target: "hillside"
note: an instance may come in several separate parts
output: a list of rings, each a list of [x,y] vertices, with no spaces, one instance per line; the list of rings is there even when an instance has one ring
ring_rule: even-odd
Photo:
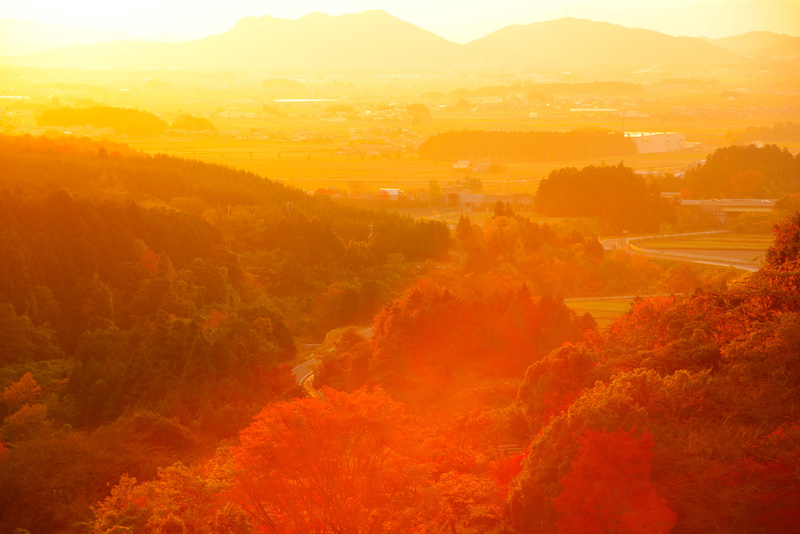
[[[794,0],[739,0],[731,2],[712,2],[676,3],[672,6],[659,8],[643,3],[639,6],[622,11],[612,7],[604,8],[576,7],[576,11],[583,17],[595,20],[602,20],[630,27],[645,28],[673,35],[703,36],[713,38],[720,38],[737,35],[756,30],[792,35],[800,35],[800,6]]]
[[[799,57],[800,53],[800,37],[796,37],[769,32],[750,32],[740,35],[708,41],[716,45],[746,57],[763,58]]]
[[[508,67],[547,68],[562,68],[566,69],[626,66],[648,66],[694,64],[713,64],[739,61],[738,55],[706,43],[699,39],[686,37],[674,37],[649,30],[633,29],[611,24],[580,19],[566,18],[547,22],[510,26],[467,44],[465,48],[475,68]]]
[[[25,63],[40,65],[58,64],[76,67],[179,67],[183,68],[230,67],[268,69],[342,71],[440,68],[452,62],[459,49],[458,45],[381,11],[368,11],[337,17],[314,12],[298,20],[264,17],[242,19],[231,31],[190,42],[171,44],[120,42],[89,47],[73,46],[33,55],[25,59]]]
[[[140,43],[125,41],[96,45],[77,45],[17,58],[17,63],[37,66],[139,68],[238,68],[298,71],[362,71],[385,72],[428,70],[519,68],[561,68],[672,65],[688,64],[697,65],[728,63],[741,60],[739,55],[695,38],[675,37],[655,32],[578,19],[565,19],[522,26],[510,26],[465,45],[453,43],[381,11],[367,11],[362,13],[336,16],[314,13],[297,20],[266,17],[242,19],[231,31],[194,41],[181,43]]]

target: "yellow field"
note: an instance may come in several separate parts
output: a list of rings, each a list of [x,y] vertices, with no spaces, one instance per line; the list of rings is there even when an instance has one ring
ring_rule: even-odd
[[[599,328],[604,328],[612,323],[616,317],[623,315],[630,310],[633,299],[570,299],[565,301],[565,305],[579,315],[590,313],[597,323]]]
[[[414,147],[432,134],[456,130],[564,131],[585,128],[634,131],[672,131],[685,133],[687,142],[704,144],[685,151],[570,162],[516,163],[493,159],[506,167],[506,173],[478,175],[486,193],[534,193],[540,181],[556,168],[623,163],[637,170],[676,172],[703,158],[750,126],[765,126],[793,120],[792,110],[797,98],[782,96],[769,84],[793,84],[776,79],[736,100],[719,99],[722,91],[747,84],[749,71],[725,72],[726,79],[697,90],[683,88],[680,92],[662,81],[666,74],[629,73],[624,76],[645,89],[636,96],[582,95],[555,94],[547,103],[526,100],[525,79],[509,80],[504,73],[465,73],[442,76],[423,75],[400,79],[379,76],[329,77],[319,75],[287,76],[297,84],[286,87],[263,85],[276,74],[259,72],[108,71],[10,68],[0,68],[0,94],[21,95],[27,100],[9,102],[0,118],[0,127],[9,134],[42,133],[35,120],[42,111],[59,106],[109,105],[150,111],[170,123],[182,112],[209,118],[219,131],[215,134],[182,134],[172,131],[161,137],[138,139],[97,132],[73,133],[123,142],[148,153],[165,153],[243,169],[307,190],[328,187],[369,192],[385,186],[409,191],[426,189],[430,180],[438,180],[445,190],[463,175],[454,175],[451,163],[418,161]],[[452,90],[513,85],[518,95],[496,104],[477,96],[468,98],[471,108],[456,110]],[[415,125],[407,118],[379,119],[374,115],[386,109],[403,110],[409,103],[423,103],[430,111],[430,119]],[[373,142],[385,156],[340,153],[340,149]],[[385,135],[403,138],[403,148],[395,149],[368,137]],[[314,142],[292,142],[292,136],[305,132],[325,138]],[[329,109],[337,106],[352,109],[352,117],[335,116]],[[603,113],[572,112],[573,107],[614,109]],[[639,115],[622,119],[618,110],[636,110]],[[786,72],[786,80],[795,80],[796,73]],[[529,82],[543,82],[531,73]],[[688,79],[697,73],[684,73]]]
[[[142,139],[124,139],[127,144],[146,153],[161,153],[225,165],[244,170],[306,190],[313,190],[323,187],[337,187],[344,190],[351,190],[354,182],[360,183],[364,191],[374,191],[381,187],[398,188],[406,191],[427,190],[430,180],[437,180],[444,187],[466,176],[454,173],[450,162],[436,162],[419,160],[414,155],[402,155],[397,158],[368,155],[338,155],[341,144],[327,143],[304,143],[278,140],[232,139],[221,137],[197,138],[165,138]],[[619,162],[597,159],[578,162],[568,162],[504,163],[505,172],[497,174],[484,174],[472,175],[481,179],[484,193],[495,194],[534,194],[539,182],[553,170],[569,166],[582,167],[587,165],[614,164]],[[698,150],[663,154],[639,154],[624,157],[624,164],[633,168],[666,172],[676,172],[692,162],[705,157],[706,153]]]

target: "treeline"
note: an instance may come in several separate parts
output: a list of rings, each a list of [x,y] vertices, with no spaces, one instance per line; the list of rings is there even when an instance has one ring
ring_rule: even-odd
[[[675,221],[674,206],[662,199],[655,183],[648,184],[642,177],[620,163],[618,166],[589,166],[579,169],[571,167],[554,170],[540,184],[534,200],[535,210],[545,215],[555,217],[584,217],[595,218],[608,226],[612,231],[649,232],[657,231],[661,223]]]
[[[0,372],[3,400],[0,404],[0,440],[8,450],[8,462],[0,464],[0,515],[4,532],[22,525],[32,531],[53,532],[85,518],[93,501],[101,498],[124,471],[146,479],[155,476],[157,467],[193,457],[210,443],[233,436],[263,404],[297,392],[286,364],[295,353],[294,339],[277,304],[238,267],[236,258],[225,248],[218,232],[202,220],[181,213],[142,208],[135,204],[93,203],[61,191],[36,199],[21,199],[6,190],[1,199],[0,262],[3,267],[0,313]]]
[[[797,142],[800,138],[800,123],[789,121],[785,123],[781,122],[776,123],[771,127],[759,127],[751,126],[745,129],[744,134],[744,141],[747,143],[761,142],[766,143],[776,143]]]
[[[419,221],[383,212],[369,212],[338,205],[327,198],[312,198],[302,192],[246,172],[163,156],[122,156],[111,146],[94,147],[94,152],[77,152],[65,145],[42,138],[3,138],[0,143],[5,165],[0,173],[0,187],[15,194],[6,193],[9,247],[5,248],[8,293],[4,295],[23,313],[32,286],[42,285],[61,297],[68,291],[57,286],[97,274],[104,283],[114,282],[121,261],[137,262],[145,247],[164,255],[180,269],[197,258],[226,270],[232,278],[240,273],[271,290],[271,295],[295,301],[285,307],[292,311],[296,332],[304,335],[323,334],[325,326],[312,326],[316,298],[327,293],[340,294],[342,283],[355,288],[357,295],[345,290],[344,300],[361,299],[348,315],[319,317],[324,325],[369,319],[403,270],[403,259],[418,261],[442,256],[449,246],[449,231],[441,222]],[[140,202],[157,203],[172,210],[140,208]],[[40,281],[36,269],[58,273]],[[41,233],[30,233],[29,228],[41,228]],[[21,258],[32,264],[20,264]]]
[[[158,467],[197,458],[238,433],[265,404],[300,394],[287,365],[296,354],[295,335],[313,341],[335,326],[367,321],[406,284],[413,262],[439,257],[449,248],[449,231],[443,224],[346,208],[248,173],[164,156],[144,156],[119,145],[66,138],[0,137],[0,329],[0,530],[58,531],[88,517],[90,508],[124,472],[144,480],[156,477]]]
[[[498,131],[471,131],[449,132],[433,135],[421,144],[418,151],[424,159],[451,161],[489,158],[498,161],[578,161],[601,157],[615,157],[638,153],[633,141],[617,132],[594,130],[574,130],[569,132],[520,132]]]
[[[793,156],[787,149],[772,145],[760,147],[751,144],[746,146],[732,146],[718,149],[708,157],[704,164],[686,172],[685,185],[690,196],[697,199],[720,198],[777,198],[800,191],[800,154]]]
[[[375,531],[401,533],[466,530],[485,533],[511,529],[520,532],[790,532],[800,521],[800,470],[798,461],[800,432],[794,403],[800,391],[800,349],[797,342],[799,324],[800,213],[779,226],[764,269],[734,288],[638,300],[630,312],[605,331],[586,330],[575,317],[552,321],[564,307],[558,302],[530,299],[522,287],[510,295],[489,295],[484,299],[463,298],[424,282],[386,308],[376,320],[372,343],[350,330],[335,344],[336,361],[324,364],[323,375],[347,389],[388,362],[404,377],[401,383],[390,380],[392,373],[368,377],[401,393],[411,382],[433,377],[427,401],[446,406],[453,392],[445,382],[452,380],[466,388],[459,361],[474,375],[506,364],[520,347],[533,359],[510,407],[484,402],[483,408],[438,414],[419,409],[418,399],[404,406],[379,388],[346,392],[323,388],[326,400],[305,399],[268,405],[240,435],[239,445],[218,450],[213,460],[189,468],[179,463],[160,471],[158,478],[140,484],[126,476],[98,506],[89,531],[106,534],[124,526],[138,531],[249,532]],[[540,324],[543,331],[553,325],[561,340],[586,332],[582,341],[567,342],[544,356],[525,342],[528,326]],[[480,326],[478,345],[460,344],[450,327],[469,337],[470,317],[492,326]],[[512,342],[487,359],[473,356],[505,342]],[[525,449],[521,454],[509,453],[515,442]],[[484,388],[478,395],[493,399]]]
[[[364,340],[352,335],[337,344],[335,351],[323,361],[318,382],[349,392],[368,384],[379,385],[399,399],[412,400],[416,403],[455,394],[460,388],[476,383],[478,378],[519,376],[526,367],[562,343],[582,339],[585,331],[596,328],[591,316],[577,317],[563,303],[549,296],[532,297],[525,285],[509,291],[485,295],[459,296],[430,281],[421,281],[408,290],[405,295],[389,304],[375,317],[371,346],[360,345]]]
[[[503,501],[514,462],[495,461],[484,452],[496,448],[488,419],[479,417],[459,417],[441,425],[417,416],[380,389],[350,393],[325,388],[326,401],[307,399],[267,406],[241,435],[238,446],[220,449],[213,460],[191,468],[179,463],[160,471],[157,479],[137,484],[137,479],[125,475],[105,500],[97,504],[93,520],[87,523],[88,533],[117,533],[123,528],[142,533],[191,532],[198,534],[249,533],[299,534],[322,531],[403,533],[457,531],[464,527],[479,533],[491,532],[503,525]]]
[[[187,114],[179,114],[171,125],[170,127],[174,129],[180,129],[190,131],[209,131],[213,132],[217,130],[213,123],[208,119]]]
[[[586,221],[570,221],[564,226],[533,222],[527,218],[514,213],[510,207],[500,202],[495,207],[495,216],[483,227],[473,224],[466,215],[461,217],[456,228],[456,248],[465,256],[461,276],[446,278],[447,287],[456,287],[466,290],[488,287],[510,291],[524,282],[533,295],[553,295],[557,297],[575,297],[690,292],[701,287],[719,287],[734,275],[728,271],[710,271],[699,266],[682,263],[673,265],[656,263],[641,256],[627,254],[623,250],[606,251],[596,236],[600,226],[591,224]]]
[[[87,108],[61,108],[45,110],[37,119],[37,123],[41,126],[52,126],[65,127],[88,126],[96,128],[112,128],[115,134],[142,135],[157,135],[162,133],[168,126],[166,122],[150,112],[127,108],[118,108],[106,106],[94,106]]]
[[[303,532],[332,530],[393,532],[452,531],[584,531],[587,525],[655,532],[786,531],[800,518],[794,400],[799,392],[798,361],[800,215],[781,227],[761,273],[732,289],[691,266],[665,267],[620,251],[606,252],[586,227],[571,231],[532,222],[498,202],[493,219],[481,228],[463,216],[456,229],[455,252],[465,260],[455,269],[438,269],[425,260],[441,258],[452,244],[445,225],[344,207],[244,172],[162,156],[147,157],[112,144],[25,137],[0,139],[0,266],[0,531],[58,532],[78,525],[90,532]],[[335,342],[317,373],[328,402],[302,398],[288,367],[298,333],[310,342],[334,327],[373,320],[372,332],[347,331]],[[565,308],[562,295],[690,292],[700,285],[705,289],[690,296],[643,300],[605,332]],[[431,276],[393,301],[418,268]]]
[[[797,457],[800,432],[794,403],[800,388],[797,335],[800,330],[800,307],[797,302],[800,231],[800,214],[796,214],[779,228],[764,268],[742,284],[727,290],[699,292],[689,297],[664,297],[638,301],[632,311],[599,337],[576,345],[565,345],[528,369],[516,405],[524,413],[532,438],[520,475],[512,483],[509,499],[512,522],[522,531],[550,532],[582,530],[589,524],[609,530],[633,520],[638,532],[783,532],[793,530],[800,521],[800,488]]]

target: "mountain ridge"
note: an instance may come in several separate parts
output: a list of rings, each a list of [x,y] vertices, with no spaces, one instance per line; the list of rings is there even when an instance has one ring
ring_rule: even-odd
[[[788,35],[762,31],[754,31],[740,35],[717,39],[709,39],[708,42],[727,49],[746,57],[766,59],[773,58],[800,57],[800,38]]]
[[[230,31],[196,40],[177,43],[145,43],[122,41],[80,47],[76,45],[14,58],[13,63],[35,66],[106,68],[241,68],[290,71],[443,71],[455,69],[496,68],[591,68],[623,65],[633,67],[689,64],[694,65],[736,63],[745,59],[739,54],[699,38],[670,36],[659,32],[582,19],[568,18],[506,27],[463,45],[448,40],[381,10],[373,10],[360,13],[333,16],[322,13],[311,13],[297,20],[270,17],[247,17],[238,21]]]
[[[491,57],[508,57],[512,55],[527,54],[523,64],[546,68],[564,67],[568,68],[619,65],[641,66],[645,65],[700,64],[734,62],[741,59],[739,55],[693,37],[675,37],[652,30],[632,28],[610,23],[568,17],[551,21],[508,26],[465,45],[488,62]],[[563,52],[559,57],[553,57],[553,48]],[[580,34],[581,40],[574,39],[574,34]]]

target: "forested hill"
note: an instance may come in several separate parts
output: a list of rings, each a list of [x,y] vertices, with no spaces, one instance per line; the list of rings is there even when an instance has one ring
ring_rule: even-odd
[[[779,224],[762,270],[727,287],[717,282],[691,294],[641,299],[603,332],[542,290],[616,290],[661,271],[622,252],[605,253],[596,240],[556,232],[517,215],[501,203],[483,230],[462,217],[455,232],[465,260],[458,270],[415,283],[398,299],[388,299],[413,278],[403,259],[434,257],[449,245],[443,225],[347,209],[248,173],[160,156],[145,156],[113,144],[29,138],[0,138],[0,508],[0,532],[193,532],[198,534],[337,531],[424,532],[582,532],[597,529],[632,532],[793,532],[800,523],[797,399],[800,394],[800,213]],[[340,333],[319,354],[318,377],[327,400],[301,399],[287,365],[295,351],[293,333],[311,336],[343,323],[367,322],[374,316],[371,339],[352,329]],[[687,279],[684,266],[664,278]]]
[[[0,457],[8,444],[14,451],[15,470],[0,468],[0,517],[16,516],[46,532],[63,520],[51,514],[68,506],[80,516],[124,471],[144,479],[155,476],[155,467],[190,458],[198,446],[234,436],[265,403],[297,394],[288,364],[296,353],[295,338],[316,339],[333,327],[367,321],[409,281],[408,263],[443,255],[449,244],[449,231],[443,224],[348,208],[250,173],[161,155],[147,156],[120,145],[76,138],[0,137],[0,392]],[[46,489],[27,485],[50,475],[35,474],[44,442],[52,465],[65,465],[58,504],[43,512]],[[74,493],[83,479],[92,484],[78,500]],[[52,434],[60,427],[81,430],[74,434]],[[92,466],[79,458],[98,458]]]
[[[416,260],[442,255],[448,244],[448,230],[441,224],[337,206],[328,199],[310,197],[301,191],[255,175],[218,166],[168,157],[137,154],[122,146],[78,140],[0,137],[0,199],[3,219],[0,256],[4,269],[0,299],[12,303],[16,312],[58,326],[59,338],[71,350],[80,336],[81,327],[65,323],[78,320],[74,309],[62,309],[58,319],[46,317],[43,293],[52,294],[59,309],[77,297],[75,284],[91,281],[108,286],[116,300],[111,323],[133,321],[128,315],[146,316],[148,310],[135,308],[136,301],[153,306],[153,297],[137,296],[143,279],[164,272],[192,271],[181,285],[184,291],[196,291],[167,311],[202,309],[214,303],[213,295],[225,305],[226,291],[244,292],[263,291],[267,296],[280,298],[317,297],[334,281],[352,281],[354,288],[344,288],[350,310],[338,321],[369,319],[388,290],[386,277],[374,272],[392,261],[392,253]],[[315,318],[326,329],[334,319],[333,313]],[[212,283],[206,270],[219,271],[222,278]],[[315,328],[306,324],[304,334],[314,334]]]

